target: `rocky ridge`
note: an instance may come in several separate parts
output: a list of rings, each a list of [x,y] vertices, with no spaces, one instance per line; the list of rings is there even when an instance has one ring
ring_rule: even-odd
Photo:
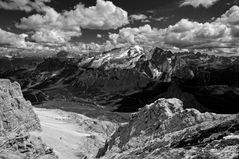
[[[21,87],[17,82],[11,83],[10,80],[0,79],[0,158],[9,159],[29,159],[33,158],[46,159],[53,159],[58,158],[54,154],[52,150],[42,143],[41,139],[33,136],[28,133],[31,131],[42,129],[41,128],[38,117],[36,115],[33,110],[30,102],[25,100],[21,91]]]
[[[169,159],[173,158],[188,159],[197,159],[201,158],[210,159],[235,159],[239,158],[239,115],[222,115],[211,113],[201,113],[195,109],[183,109],[183,103],[177,99],[159,99],[153,103],[144,107],[138,112],[133,114],[129,123],[119,128],[112,136],[110,140],[106,142],[105,147],[99,150],[97,157],[117,159],[151,159],[156,158]]]

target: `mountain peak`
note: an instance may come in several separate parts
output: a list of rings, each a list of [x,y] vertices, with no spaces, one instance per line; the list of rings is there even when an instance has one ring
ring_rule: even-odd
[[[136,45],[132,47],[131,46],[130,51],[135,51],[140,53],[144,51],[144,49],[140,46],[138,45]]]
[[[186,156],[194,156],[200,158],[207,152],[211,152],[208,158],[214,158],[210,156],[217,156],[224,155],[224,158],[231,158],[230,155],[237,155],[235,150],[230,151],[231,153],[227,153],[228,149],[229,148],[234,145],[236,150],[238,143],[238,139],[226,139],[238,133],[236,129],[238,126],[238,115],[220,115],[212,113],[202,113],[195,109],[183,109],[183,102],[177,99],[159,99],[151,104],[144,107],[137,113],[132,114],[130,122],[120,127],[112,136],[110,140],[106,143],[105,147],[99,150],[97,157],[103,156],[106,158],[114,159],[123,158],[137,158],[141,159],[146,158],[159,158],[160,155],[163,158],[187,158]],[[183,154],[184,156],[178,157]]]
[[[173,114],[180,113],[183,111],[183,105],[182,101],[179,101],[181,100],[175,98],[169,99],[167,100],[162,98],[157,100],[153,103],[148,105],[146,105],[145,109],[148,110],[160,110],[160,113],[158,114],[163,114],[168,117],[171,117],[175,115]]]

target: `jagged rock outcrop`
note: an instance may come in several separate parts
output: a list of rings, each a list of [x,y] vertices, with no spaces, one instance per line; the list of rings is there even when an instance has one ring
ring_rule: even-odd
[[[111,139],[107,142],[103,148],[99,150],[97,157],[117,159],[143,159],[147,158],[150,159],[157,158],[168,159],[177,158],[184,159],[182,158],[193,159],[203,158],[212,159],[235,159],[239,157],[239,115],[220,115],[212,113],[201,113],[195,109],[183,109],[183,103],[177,99],[159,99],[153,103],[144,107],[137,113],[132,114],[131,122],[121,127],[112,135]]]
[[[39,119],[37,117],[35,113],[34,113],[30,102],[25,100],[21,91],[21,87],[20,86],[17,82],[11,83],[10,80],[0,79],[0,105],[1,103],[0,112],[0,136],[5,135],[17,129],[20,129],[25,131],[29,131],[33,130],[40,129]]]
[[[0,158],[9,159],[26,159],[37,158],[52,159],[56,158],[52,150],[42,143],[41,139],[30,135],[29,134],[30,131],[39,130],[41,129],[38,117],[36,115],[33,110],[30,102],[25,100],[21,91],[21,87],[17,82],[11,83],[10,80],[0,79]]]

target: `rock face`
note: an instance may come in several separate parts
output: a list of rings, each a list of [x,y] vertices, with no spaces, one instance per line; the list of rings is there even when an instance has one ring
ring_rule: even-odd
[[[39,119],[37,117],[35,113],[34,113],[30,102],[25,100],[21,91],[21,89],[20,85],[16,82],[12,83],[8,80],[0,79],[0,136],[6,135],[10,133],[19,129],[26,131],[37,130],[35,129],[40,129]]]
[[[44,158],[56,158],[51,149],[47,148],[42,142],[41,139],[29,135],[29,131],[39,130],[41,129],[38,118],[33,110],[30,102],[25,100],[22,94],[20,85],[16,82],[12,83],[8,80],[0,79],[0,158],[9,159],[17,159]]]
[[[111,139],[107,142],[103,148],[99,150],[97,157],[121,159],[142,159],[146,158],[150,159],[157,158],[167,159],[178,158],[197,159],[201,158],[214,159],[223,159],[221,158],[234,159],[239,158],[239,115],[219,115],[212,113],[201,113],[194,109],[183,109],[183,103],[177,99],[159,99],[153,103],[144,107],[137,113],[132,114],[131,121],[127,124],[121,127],[112,135]]]

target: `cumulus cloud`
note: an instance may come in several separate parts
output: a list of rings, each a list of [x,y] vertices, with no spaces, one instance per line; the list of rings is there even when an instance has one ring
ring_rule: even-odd
[[[7,1],[0,1],[0,8],[24,10],[28,12],[34,10],[38,11],[39,13],[21,19],[20,23],[16,25],[18,28],[26,30],[33,31],[30,35],[31,38],[41,44],[37,45],[32,43],[31,47],[36,47],[41,48],[42,43],[50,47],[58,47],[62,49],[61,46],[69,50],[80,50],[84,49],[89,50],[93,49],[100,50],[103,48],[108,49],[117,46],[121,46],[127,44],[133,45],[137,44],[152,45],[156,45],[165,48],[190,49],[188,50],[196,49],[200,50],[213,49],[214,53],[231,52],[238,52],[239,48],[239,6],[232,6],[228,11],[221,16],[213,19],[209,22],[202,23],[185,19],[181,20],[175,24],[163,29],[152,28],[149,24],[135,28],[129,27],[121,28],[118,33],[109,33],[109,41],[105,41],[104,45],[99,45],[94,43],[88,44],[70,45],[66,45],[68,41],[70,41],[73,36],[81,36],[83,28],[92,29],[107,30],[112,29],[116,29],[129,23],[127,12],[111,3],[113,2],[102,0],[97,0],[96,6],[86,7],[81,4],[76,5],[74,9],[69,11],[58,12],[54,9],[45,5],[45,2],[49,2],[51,0],[40,0],[36,1],[28,0],[9,0]],[[19,35],[0,29],[0,44],[8,44],[16,47],[23,48],[29,47],[30,42],[25,42],[26,34],[21,34]],[[181,6],[190,5],[197,7],[202,6],[207,8],[216,3],[219,0],[184,0],[181,4]],[[136,14],[129,17],[131,20],[145,22],[149,20],[156,20],[161,21],[165,19],[164,17],[156,19],[142,14]],[[102,34],[97,34],[96,38],[102,38]]]
[[[55,43],[64,43],[70,40],[71,38],[71,37],[79,35],[80,37],[81,33],[77,33],[69,31],[63,31],[55,29],[45,29],[43,28],[39,30],[34,33],[31,38],[35,40],[36,42],[45,43],[50,43],[48,42]]]
[[[110,29],[117,29],[117,28],[125,25],[128,24],[128,13],[122,9],[114,5],[111,1],[97,0],[96,5],[91,7],[87,8],[85,6],[80,4],[76,6],[74,10],[64,12],[64,14],[63,15],[68,22],[69,23],[77,26],[81,26],[82,28],[93,29],[107,30]]]
[[[27,42],[25,40],[26,36],[27,37],[29,36],[25,34],[21,34],[19,35],[9,32],[8,32],[4,30],[3,31],[0,27],[0,44],[6,44],[16,47],[20,48],[24,48],[27,47]]]
[[[220,0],[183,0],[181,4],[180,3],[181,8],[182,6],[186,6],[190,5],[196,8],[200,6],[207,8],[211,7],[213,5]]]
[[[74,36],[81,36],[81,28],[94,29],[105,30],[112,29],[116,29],[127,24],[128,24],[128,16],[127,12],[120,8],[116,6],[111,2],[102,0],[97,0],[96,6],[94,6],[87,8],[83,4],[78,4],[74,9],[70,11],[66,11],[59,13],[50,7],[46,7],[42,8],[43,14],[35,14],[30,16],[26,18],[22,18],[20,24],[16,25],[18,28],[37,31],[32,37],[32,38],[37,41],[61,43],[70,40]]]
[[[226,25],[230,28],[231,28],[231,33],[233,37],[239,37],[239,17],[238,19],[239,15],[239,8],[238,6],[234,6],[232,7],[224,14],[220,17],[216,19],[217,24],[218,23],[222,23]]]
[[[128,27],[120,29],[119,33],[109,34],[109,38],[112,44],[116,45],[123,44],[151,44],[160,45],[160,47],[168,48],[171,47],[171,48],[175,47],[181,49],[185,48],[190,50],[195,49],[214,49],[219,51],[228,50],[233,50],[234,53],[239,47],[239,6],[233,6],[224,14],[218,18],[211,22],[200,23],[195,21],[191,21],[187,19],[183,19],[173,25],[171,25],[164,29],[159,29],[153,28],[149,25],[142,26],[138,28],[132,28]]]
[[[234,6],[232,7],[224,14],[219,18],[215,21],[220,22],[221,22],[232,25],[238,25],[239,23],[239,17],[238,19],[239,13],[239,8],[238,6]]]
[[[110,33],[109,36],[109,38],[115,45],[127,43],[134,44],[152,44],[152,42],[155,43],[155,42],[160,40],[160,31],[156,29],[151,27],[151,26],[147,24],[147,25],[142,26],[138,28],[134,28],[128,27],[120,29],[118,34],[114,33]]]
[[[28,12],[29,12],[33,10],[35,10],[39,11],[44,7],[46,2],[50,2],[52,0],[37,0],[33,1],[29,0],[1,0],[0,3],[0,8],[2,8],[8,10],[22,10]]]
[[[129,16],[129,17],[132,22],[137,21],[139,21],[145,23],[151,22],[151,20],[158,21],[163,21],[168,19],[168,17],[161,17],[155,18],[151,16],[148,16],[144,14],[133,14]]]
[[[168,19],[168,17],[161,17],[157,18],[153,18],[153,20],[160,22]]]
[[[164,34],[164,41],[167,45],[168,44],[182,48],[185,47],[196,47],[199,45],[207,45],[211,43],[215,43],[217,42],[219,44],[226,40],[225,38],[230,36],[230,29],[225,25],[221,23],[201,23],[190,21],[186,19],[183,19],[173,26],[171,25],[167,28],[163,30]]]
[[[102,38],[103,36],[104,35],[98,34],[97,33],[97,38]]]
[[[147,20],[149,17],[143,14],[132,14],[134,15],[130,15],[131,20],[134,21],[138,21]]]

